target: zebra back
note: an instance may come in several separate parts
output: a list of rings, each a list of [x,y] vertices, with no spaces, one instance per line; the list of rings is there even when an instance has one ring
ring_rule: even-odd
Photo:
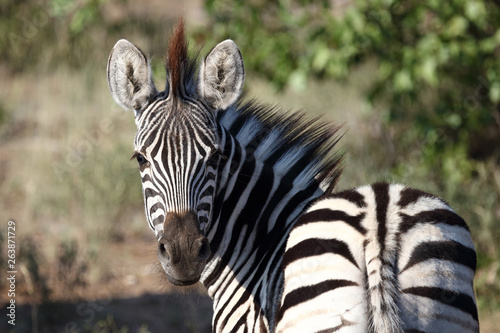
[[[400,185],[390,185],[382,183],[329,195],[319,200],[302,215],[291,230],[283,260],[284,278],[284,290],[277,321],[277,332],[333,331],[340,332],[478,332],[479,327],[473,287],[473,281],[476,264],[475,250],[467,224],[443,200],[429,194]]]

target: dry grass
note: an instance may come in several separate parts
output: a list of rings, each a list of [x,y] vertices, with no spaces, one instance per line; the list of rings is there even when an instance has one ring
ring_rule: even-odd
[[[56,259],[62,242],[75,239],[80,245],[81,251],[91,256],[104,253],[109,242],[117,242],[132,238],[141,240],[150,236],[143,218],[142,200],[139,180],[134,164],[128,160],[131,153],[135,126],[131,115],[118,110],[108,93],[104,74],[95,71],[90,75],[65,71],[39,76],[35,75],[13,76],[2,82],[0,99],[8,113],[7,122],[2,128],[1,136],[4,142],[0,150],[2,178],[0,185],[0,218],[4,221],[14,219],[17,223],[17,236],[19,240],[29,239],[40,246],[44,258],[51,262]],[[109,274],[106,270],[107,265],[104,261],[99,269],[103,271],[99,274],[89,273],[94,283]]]

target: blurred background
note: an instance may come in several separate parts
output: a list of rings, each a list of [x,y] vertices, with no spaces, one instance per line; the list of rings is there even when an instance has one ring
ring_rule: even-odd
[[[132,113],[121,110],[112,99],[106,83],[106,60],[115,42],[122,37],[132,41],[151,57],[157,88],[164,88],[163,56],[172,27],[180,14],[185,18],[192,52],[204,54],[223,39],[232,38],[241,49],[248,75],[245,87],[248,96],[292,110],[300,109],[344,125],[346,132],[340,145],[346,152],[345,171],[337,188],[344,189],[376,181],[400,182],[442,196],[469,223],[479,256],[475,285],[483,332],[493,332],[500,317],[500,61],[500,1],[458,0],[444,1],[266,0],[192,0],[184,1],[146,0],[139,2],[121,0],[2,0],[0,7],[0,147],[0,267],[0,304],[7,304],[7,221],[16,221],[17,266],[16,285],[16,332],[210,332],[211,304],[197,288],[184,296],[167,284],[156,267],[155,240],[145,221],[139,174],[132,156],[135,127]],[[1,307],[0,331],[14,331],[5,318],[6,305]]]

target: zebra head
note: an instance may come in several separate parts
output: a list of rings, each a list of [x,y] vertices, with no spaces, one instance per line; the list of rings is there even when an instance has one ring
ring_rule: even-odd
[[[196,76],[197,62],[187,57],[187,48],[182,20],[175,29],[170,41],[166,64],[167,76],[166,89],[160,93],[154,85],[149,61],[142,51],[126,40],[119,40],[112,50],[108,62],[108,83],[114,99],[122,108],[134,110],[137,132],[134,143],[135,151],[133,157],[137,159],[141,175],[146,215],[149,225],[155,232],[158,242],[158,258],[170,282],[180,286],[197,283],[210,255],[210,245],[205,234],[210,224],[217,179],[217,168],[220,158],[220,130],[216,121],[216,112],[233,104],[240,96],[244,79],[244,67],[240,52],[234,42],[227,40],[217,45],[202,62]]]

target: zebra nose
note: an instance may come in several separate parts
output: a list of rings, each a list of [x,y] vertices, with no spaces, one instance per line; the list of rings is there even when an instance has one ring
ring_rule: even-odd
[[[178,263],[181,259],[181,254],[178,248],[180,246],[175,246],[175,242],[168,242],[165,238],[161,237],[158,242],[158,253],[162,260],[167,264],[174,264]],[[188,253],[187,257],[189,257],[200,262],[207,260],[211,252],[209,243],[206,237],[202,236],[194,242],[191,256]]]
[[[157,252],[160,263],[166,274],[170,282],[177,285],[189,285],[198,282],[205,267],[206,262],[211,254],[210,244],[207,238],[200,232],[198,220],[196,214],[192,212],[188,212],[184,214],[172,213],[168,214],[163,225],[163,230],[158,232]]]

